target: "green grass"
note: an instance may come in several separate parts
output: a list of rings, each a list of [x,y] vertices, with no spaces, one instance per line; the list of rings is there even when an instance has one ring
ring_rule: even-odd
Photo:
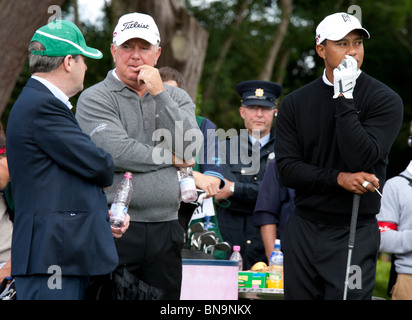
[[[376,272],[375,285],[373,292],[373,296],[386,299],[390,299],[390,298],[387,294],[387,289],[390,271],[391,266],[390,255],[389,255],[385,253],[381,253],[378,259],[377,264]]]

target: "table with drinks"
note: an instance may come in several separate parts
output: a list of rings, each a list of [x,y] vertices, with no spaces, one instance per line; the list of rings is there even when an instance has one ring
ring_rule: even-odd
[[[279,300],[283,300],[283,279],[273,278],[273,274],[269,272],[249,271],[238,271],[238,299],[250,299]]]
[[[239,299],[254,299],[277,300],[284,300],[283,287],[283,255],[280,244],[280,240],[276,239],[274,246],[274,250],[271,255],[269,261],[269,267],[263,262],[258,262],[254,264],[250,270],[245,271],[241,269],[241,264],[239,264],[238,279],[238,295]],[[238,259],[241,261],[241,257],[235,257]]]

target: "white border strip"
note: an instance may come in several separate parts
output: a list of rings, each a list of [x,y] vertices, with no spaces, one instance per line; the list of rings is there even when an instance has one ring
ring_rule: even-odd
[[[99,52],[97,54],[85,51],[84,49],[75,43],[69,40],[65,39],[52,35],[49,34],[42,31],[37,30],[36,33],[38,33],[49,38],[50,38],[68,43],[73,46],[75,47],[85,54],[93,56],[98,57],[102,56],[102,54],[99,50],[95,49]]]

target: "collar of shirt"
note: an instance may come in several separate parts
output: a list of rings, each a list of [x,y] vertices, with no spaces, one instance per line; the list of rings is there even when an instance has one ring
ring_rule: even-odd
[[[112,70],[112,74],[117,80],[121,81],[118,76],[116,72],[116,68]]]
[[[410,161],[409,166],[408,164],[407,170],[411,175],[412,173],[412,161]]]
[[[32,78],[40,82],[48,88],[56,98],[63,102],[71,111],[72,107],[72,106],[69,100],[69,97],[61,90],[56,86],[47,80],[38,76],[33,75]]]
[[[260,148],[261,148],[269,142],[270,138],[270,133],[260,139],[259,142],[260,142]],[[252,145],[254,145],[255,142],[258,141],[258,140],[251,135],[249,133],[249,139]]]
[[[326,70],[325,68],[323,74],[322,78],[325,84],[327,84],[329,86],[334,86],[329,80],[326,75]],[[362,71],[359,69],[357,72],[356,79],[358,78]]]

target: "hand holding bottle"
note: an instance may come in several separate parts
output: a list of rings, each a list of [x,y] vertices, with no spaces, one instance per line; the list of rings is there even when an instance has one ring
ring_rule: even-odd
[[[125,219],[121,228],[117,228],[111,227],[111,229],[113,237],[117,239],[122,237],[125,232],[126,232],[130,224],[130,218],[129,214],[126,214]],[[110,210],[109,209],[109,214],[111,214]]]

